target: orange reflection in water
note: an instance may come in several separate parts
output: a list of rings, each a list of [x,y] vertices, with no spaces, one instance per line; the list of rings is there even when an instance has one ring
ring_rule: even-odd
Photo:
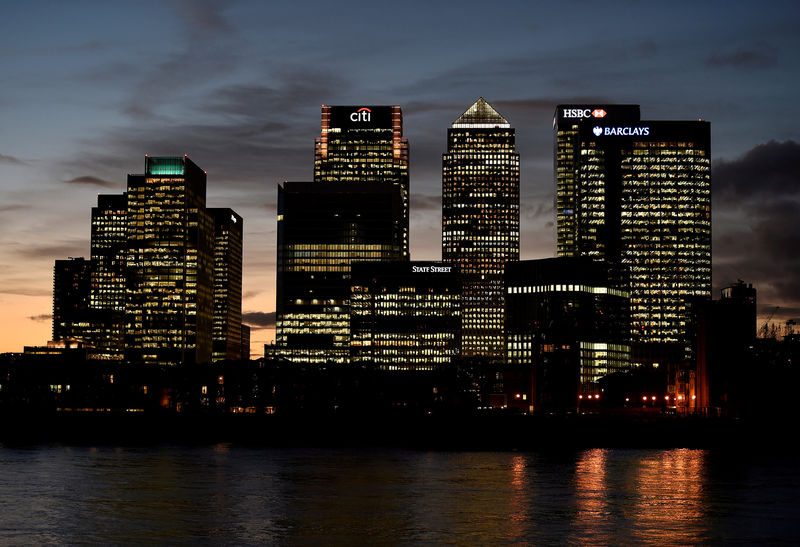
[[[583,453],[576,463],[574,482],[575,487],[576,512],[573,524],[573,533],[584,541],[590,539],[594,542],[607,543],[611,541],[610,531],[613,527],[603,525],[609,520],[609,506],[607,478],[607,467],[608,451],[604,449],[592,449]]]
[[[663,544],[693,544],[707,540],[705,532],[705,503],[703,497],[705,477],[706,455],[702,450],[674,449],[658,452],[652,457],[642,459],[635,478],[635,487],[630,518],[632,535],[635,540]]]
[[[517,541],[523,537],[528,520],[528,513],[530,502],[529,485],[529,478],[527,474],[527,461],[525,457],[520,455],[515,455],[511,461],[510,503],[509,508],[508,529],[507,538],[511,541]]]

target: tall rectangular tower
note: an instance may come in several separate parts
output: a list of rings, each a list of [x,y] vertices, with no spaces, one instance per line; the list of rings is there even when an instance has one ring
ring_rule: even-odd
[[[126,311],[126,360],[130,362],[165,365],[207,362],[211,359],[213,248],[213,223],[205,207],[206,189],[206,173],[185,156],[181,157],[146,157],[144,176],[128,178],[128,241]]]
[[[296,362],[319,363],[343,363],[349,361],[351,265],[354,261],[371,261],[402,260],[404,246],[401,233],[396,228],[402,213],[402,198],[397,185],[375,182],[286,182],[278,191],[278,219],[276,323],[276,339],[278,355]]]
[[[582,122],[600,121],[616,123],[634,123],[640,120],[640,105],[577,105],[563,104],[557,106],[553,121],[554,137],[554,170],[556,191],[555,196],[555,205],[557,225],[557,257],[578,256],[578,178],[581,152],[579,130]]]
[[[89,314],[89,299],[91,282],[92,262],[83,258],[83,257],[55,261],[53,287],[53,324],[52,335],[54,340],[76,339],[86,341],[86,329],[83,325]]]
[[[504,359],[504,319],[503,269],[505,262],[519,260],[519,156],[515,147],[515,130],[484,98],[480,98],[448,128],[448,151],[443,156],[442,195],[442,260],[457,267],[463,279],[462,308],[462,354],[466,356],[483,356],[497,360]]]
[[[403,121],[401,108],[397,106],[323,106],[322,111],[321,136],[315,140],[314,182],[376,182],[392,184],[398,188],[402,202],[402,215],[398,220],[396,227],[403,243],[402,258],[409,259],[409,153],[408,140],[403,137]]]
[[[631,303],[631,336],[634,363],[680,360],[687,347],[688,302],[696,297],[711,297],[711,222],[710,123],[702,121],[653,121],[619,122],[589,118],[579,122],[575,199],[576,253],[606,262],[620,271],[619,284],[629,288]]]
[[[242,358],[242,261],[243,239],[243,219],[230,208],[212,208],[207,210],[212,217],[214,225],[214,292],[212,360],[228,359],[235,360]]]

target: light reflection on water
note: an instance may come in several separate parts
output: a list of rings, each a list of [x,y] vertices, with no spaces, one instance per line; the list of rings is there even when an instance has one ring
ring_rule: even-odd
[[[0,449],[0,543],[150,542],[211,541],[245,543],[306,543],[443,542],[474,543],[552,542],[572,544],[696,544],[741,541],[800,540],[794,521],[800,475],[796,458],[757,458],[699,450],[590,450],[560,453],[417,452],[398,450],[255,449],[224,444],[211,446],[167,446],[146,448],[45,446]]]

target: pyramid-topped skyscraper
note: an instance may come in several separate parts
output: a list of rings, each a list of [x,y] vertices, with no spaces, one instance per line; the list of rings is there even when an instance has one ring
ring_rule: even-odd
[[[442,260],[459,268],[463,281],[462,308],[462,355],[469,357],[486,357],[492,360],[502,360],[505,352],[504,325],[503,269],[506,262],[519,260],[519,156],[515,147],[515,130],[482,96],[466,110],[448,129],[447,153],[443,155],[442,196]]]

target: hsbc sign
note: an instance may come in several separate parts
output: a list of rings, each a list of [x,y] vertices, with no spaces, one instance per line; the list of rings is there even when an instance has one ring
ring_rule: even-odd
[[[602,118],[606,116],[607,112],[601,108],[564,108],[562,111],[562,118],[587,118],[591,117],[596,118]]]

